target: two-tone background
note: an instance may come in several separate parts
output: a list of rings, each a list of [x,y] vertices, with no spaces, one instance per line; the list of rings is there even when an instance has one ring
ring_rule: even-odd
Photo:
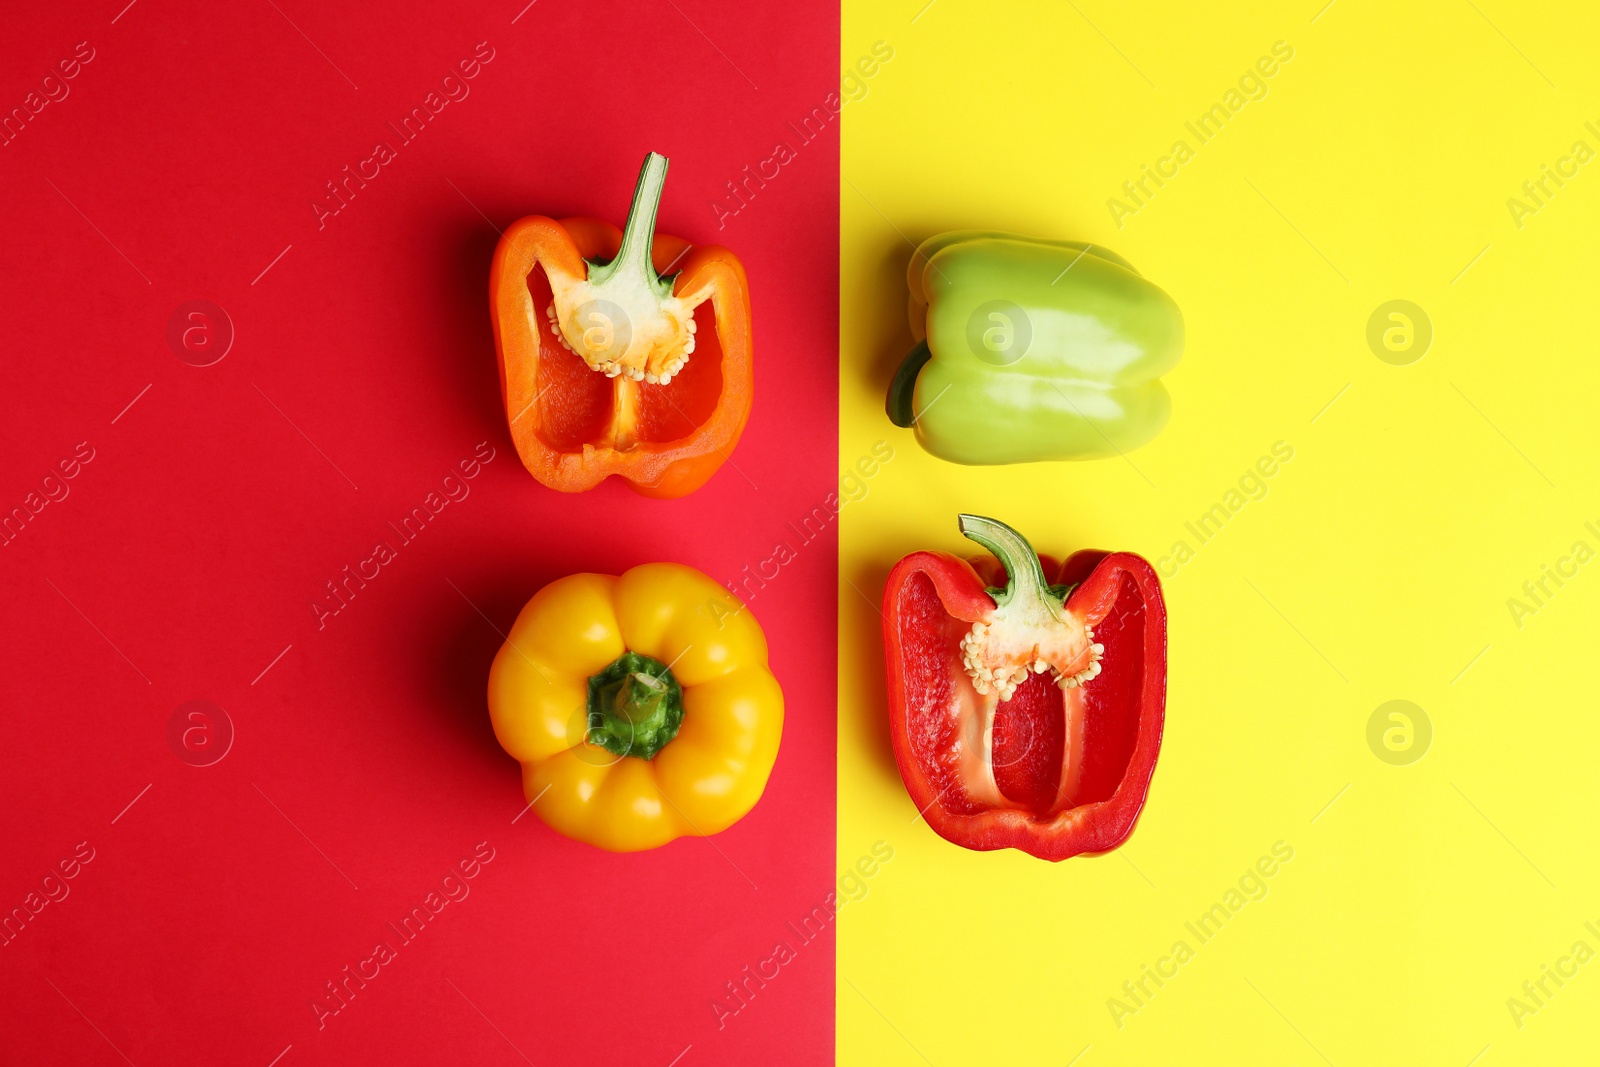
[[[1596,25],[1579,6],[1440,0],[1396,10],[1364,0],[1192,8],[901,2],[749,9],[692,0],[327,9],[279,0],[232,7],[119,1],[8,11],[0,41],[0,272],[0,510],[5,639],[0,645],[0,918],[22,912],[0,940],[0,1064],[592,1063],[1055,1063],[1534,1064],[1578,1062],[1593,1048],[1600,981],[1600,887],[1591,822],[1597,731],[1588,709],[1600,550],[1592,327],[1600,94],[1587,47]],[[1142,552],[1162,571],[1172,623],[1168,735],[1143,821],[1117,854],[1056,864],[950,847],[918,820],[887,752],[876,602],[887,567],[914,548],[960,549],[954,514],[993,513],[1056,554],[1090,546]],[[673,559],[749,587],[789,701],[783,748],[765,799],[727,834],[618,858],[563,840],[523,811],[515,765],[493,743],[481,697],[488,662],[521,603],[554,576]],[[732,463],[689,499],[647,502],[614,485],[574,498],[545,491],[520,469],[499,411],[485,284],[496,231],[524,213],[622,216],[640,157],[652,148],[673,158],[660,228],[735,249],[751,273],[758,364],[756,409]],[[1175,296],[1190,328],[1166,433],[1124,460],[979,471],[937,462],[882,416],[882,389],[906,347],[903,266],[916,241],[961,226],[1104,242]],[[382,541],[396,558],[351,595],[343,577]],[[414,940],[390,929],[429,897],[444,904]],[[390,527],[432,495],[439,509],[414,540]],[[394,954],[365,985],[347,980],[383,941]]]

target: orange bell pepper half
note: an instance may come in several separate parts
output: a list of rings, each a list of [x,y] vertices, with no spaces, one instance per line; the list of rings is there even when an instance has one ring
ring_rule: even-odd
[[[668,160],[652,152],[643,164],[624,231],[596,219],[524,217],[505,230],[492,259],[490,297],[503,400],[514,444],[526,468],[543,484],[563,492],[587,491],[614,474],[645,496],[668,498],[686,495],[703,485],[729,457],[747,421],[753,392],[751,314],[746,276],[738,259],[724,247],[691,245],[680,238],[653,233]]]

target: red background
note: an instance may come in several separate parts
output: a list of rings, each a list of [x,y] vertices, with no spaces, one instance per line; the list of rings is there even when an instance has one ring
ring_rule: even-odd
[[[0,954],[0,1061],[6,1064],[417,1063],[814,1063],[832,1060],[834,984],[831,927],[720,1030],[710,1002],[834,890],[834,533],[811,543],[753,600],[789,703],[783,747],[764,800],[728,833],[627,857],[600,853],[522,817],[518,774],[489,731],[482,689],[502,631],[537,587],[565,573],[673,559],[732,580],[836,489],[837,135],[812,141],[719,232],[710,201],[837,87],[837,11],[826,5],[720,5],[704,0],[467,5],[373,4],[335,8],[293,0],[224,4],[109,1],[14,8],[0,49],[0,111],[8,112],[85,39],[96,55],[0,154],[6,313],[0,320],[0,510],[15,508],[84,440],[95,458],[0,551],[6,630],[0,752],[0,913],[10,913],[83,840],[96,855]],[[520,468],[500,410],[485,288],[496,230],[522,214],[590,214],[621,223],[641,158],[653,148],[672,158],[660,230],[733,247],[750,271],[756,322],[757,400],[734,462],[688,499],[647,501],[613,482],[581,497],[548,492]],[[354,565],[484,440],[497,456],[401,555],[319,631],[310,605],[346,564]],[[320,1029],[309,1003],[371,951],[482,840],[496,855],[421,935]],[[180,361],[166,342],[169,317],[195,298],[221,305],[237,332],[226,359],[201,369]],[[215,766],[189,766],[168,746],[167,724],[177,706],[199,698],[224,707],[237,735]],[[484,40],[495,57],[410,145],[388,130]],[[320,230],[310,201],[384,138],[399,155]]]

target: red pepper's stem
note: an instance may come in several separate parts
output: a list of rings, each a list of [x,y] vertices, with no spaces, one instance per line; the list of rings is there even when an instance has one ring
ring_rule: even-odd
[[[963,513],[958,518],[960,532],[992,553],[1004,567],[1008,580],[1005,588],[989,590],[999,608],[1013,603],[1025,610],[1036,605],[1044,608],[1057,620],[1061,620],[1063,597],[1048,584],[1037,555],[1026,538],[1009,526],[991,518]]]
[[[618,253],[612,260],[603,264],[590,263],[588,281],[597,287],[618,273],[629,272],[641,278],[663,298],[671,295],[673,276],[662,278],[653,270],[652,247],[657,214],[664,187],[669,160],[658,153],[650,152],[645,158],[637,182]]]

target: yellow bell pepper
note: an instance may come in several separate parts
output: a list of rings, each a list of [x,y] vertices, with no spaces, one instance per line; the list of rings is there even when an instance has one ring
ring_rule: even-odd
[[[525,605],[491,667],[487,698],[494,731],[502,747],[522,764],[524,793],[537,817],[564,835],[614,852],[657,848],[680,836],[706,836],[724,830],[746,814],[760,798],[775,760],[782,730],[783,694],[768,665],[766,638],[748,609],[713,579],[687,566],[659,562],[632,568],[619,577],[589,573],[569,575],[545,586]]]

